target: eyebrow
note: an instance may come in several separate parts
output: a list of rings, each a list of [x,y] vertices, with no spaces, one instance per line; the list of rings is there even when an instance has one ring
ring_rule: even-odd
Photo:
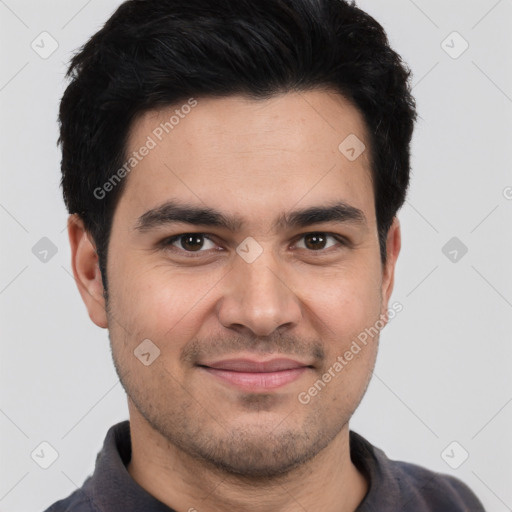
[[[134,229],[142,234],[160,227],[176,223],[182,223],[200,226],[206,226],[224,228],[235,233],[244,227],[245,221],[240,217],[228,215],[209,207],[201,207],[176,201],[168,201],[163,204],[147,211],[138,218]],[[367,220],[363,211],[343,201],[338,201],[325,206],[314,206],[289,212],[284,212],[280,214],[273,224],[273,229],[294,228],[302,228],[319,223],[330,222],[347,223],[367,227]]]

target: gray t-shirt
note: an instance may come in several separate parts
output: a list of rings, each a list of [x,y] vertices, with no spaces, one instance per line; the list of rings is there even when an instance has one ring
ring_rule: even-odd
[[[434,472],[413,464],[388,459],[384,452],[372,445],[360,435],[350,431],[350,447],[352,461],[361,472],[365,474],[369,482],[369,491],[355,512],[486,512],[478,499],[464,483],[452,476]],[[98,453],[94,473],[86,479],[83,485],[68,497],[53,504],[44,512],[175,512],[149,494],[133,480],[126,468],[131,456],[130,424],[128,419],[113,426],[108,430],[102,450]]]

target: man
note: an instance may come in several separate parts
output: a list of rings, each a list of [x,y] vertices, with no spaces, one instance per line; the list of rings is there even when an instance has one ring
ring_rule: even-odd
[[[480,502],[462,481],[404,462],[394,461],[349,428],[349,421],[366,391],[375,364],[379,334],[395,307],[389,305],[401,240],[397,212],[404,202],[409,181],[409,147],[416,115],[408,84],[409,71],[389,45],[381,25],[359,9],[341,0],[192,0],[132,0],[124,3],[73,59],[60,111],[64,198],[70,214],[68,227],[74,276],[92,322],[108,330],[115,367],[127,395],[130,419],[109,429],[93,475],[74,494],[50,507],[48,511],[133,511],[222,512],[482,511]]]

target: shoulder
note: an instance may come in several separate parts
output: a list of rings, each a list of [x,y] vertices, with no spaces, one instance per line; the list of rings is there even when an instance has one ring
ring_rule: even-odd
[[[404,505],[409,504],[408,510],[417,510],[416,504],[424,505],[424,510],[455,512],[485,512],[481,502],[467,485],[456,477],[443,473],[439,473],[411,463],[389,460],[389,464],[397,482],[404,500]]]
[[[54,503],[43,512],[99,512],[99,511],[84,492],[80,488],[66,498]]]
[[[373,445],[357,433],[350,431],[350,437],[351,455],[353,462],[369,481],[369,489],[357,512],[394,512],[398,510],[402,512],[485,512],[480,501],[467,485],[457,478],[447,474],[436,472],[415,464],[389,459],[383,451]]]

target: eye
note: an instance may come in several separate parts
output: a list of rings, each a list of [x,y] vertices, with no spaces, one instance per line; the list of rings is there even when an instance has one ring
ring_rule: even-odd
[[[216,245],[207,235],[200,233],[187,233],[171,237],[163,241],[162,244],[165,248],[170,246],[178,250],[181,249],[187,252],[204,252],[202,249],[208,250],[216,247]],[[205,241],[210,243],[212,245],[205,248]]]
[[[210,250],[218,248],[217,244],[207,235],[203,233],[183,233],[162,240],[159,245],[163,248],[170,251],[190,257],[201,256],[201,253],[205,253]],[[295,248],[304,249],[311,253],[321,253],[326,250],[336,246],[345,246],[349,243],[341,236],[323,232],[312,232],[301,235],[299,242],[295,243]]]
[[[302,247],[298,243],[296,247],[308,249],[312,251],[320,251],[331,247],[336,245],[336,243],[331,243],[330,245],[326,245],[329,239],[333,240],[339,244],[346,245],[344,239],[339,236],[327,233],[321,232],[315,232],[302,235],[301,240],[305,240]]]

